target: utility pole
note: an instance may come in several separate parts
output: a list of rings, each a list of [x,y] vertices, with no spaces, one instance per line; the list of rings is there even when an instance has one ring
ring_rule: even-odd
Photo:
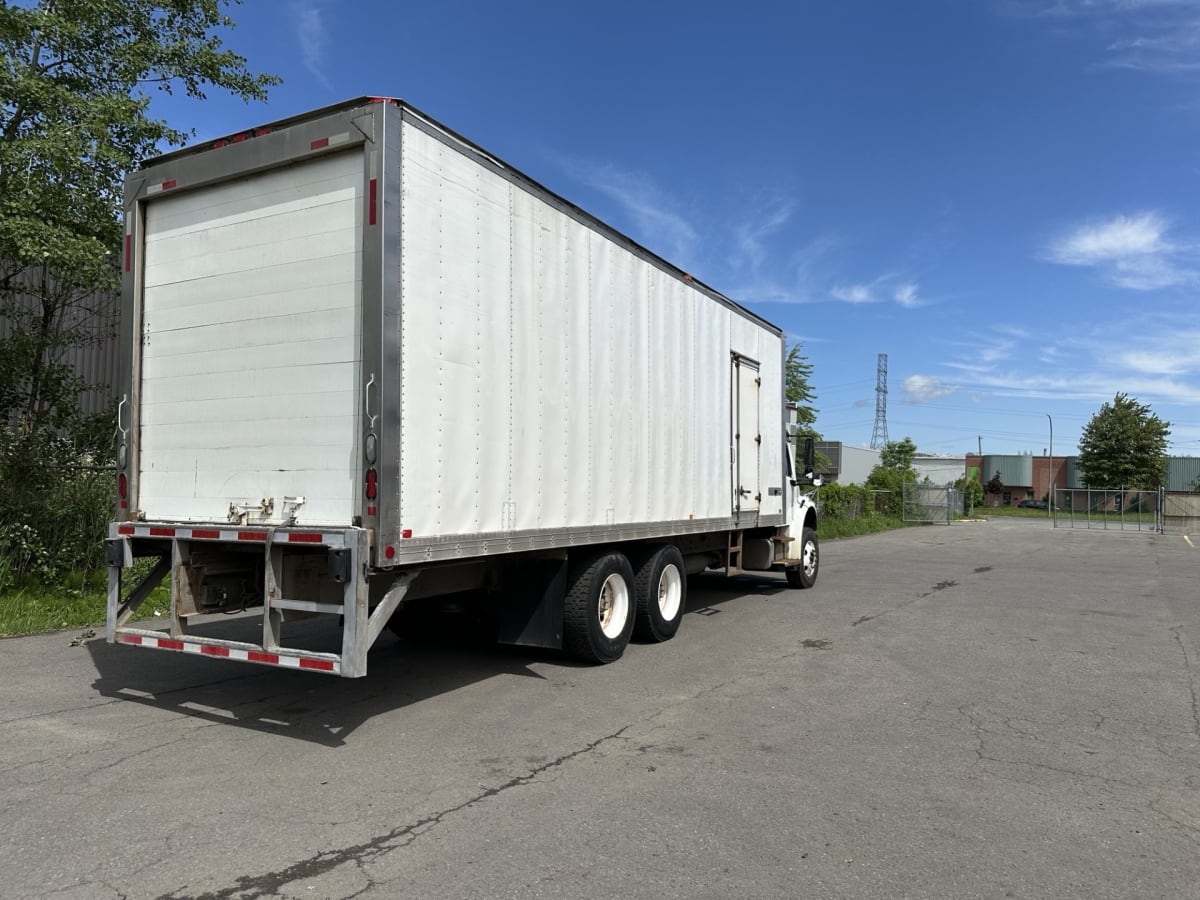
[[[1053,518],[1054,504],[1054,466],[1053,443],[1053,423],[1051,415],[1046,413],[1049,423],[1049,462],[1048,479],[1049,483],[1048,498],[1048,518]]]

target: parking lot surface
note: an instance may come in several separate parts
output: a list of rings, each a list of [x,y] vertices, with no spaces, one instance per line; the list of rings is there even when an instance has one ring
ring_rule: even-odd
[[[63,898],[528,898],[532,897],[1169,898],[1200,897],[1200,551],[1181,536],[1054,530],[1043,520],[994,519],[825,543],[817,588],[793,592],[778,577],[694,578],[680,635],[663,645],[633,645],[617,664],[582,668],[553,653],[381,637],[364,680],[349,680],[113,646],[68,632],[0,642],[0,895]]]

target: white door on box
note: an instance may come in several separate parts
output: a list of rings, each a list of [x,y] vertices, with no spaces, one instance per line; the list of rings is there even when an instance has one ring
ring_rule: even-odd
[[[758,363],[735,353],[732,358],[732,472],[733,489],[732,506],[734,514],[758,510],[761,502],[759,483],[761,438],[760,417],[760,398],[761,380]]]

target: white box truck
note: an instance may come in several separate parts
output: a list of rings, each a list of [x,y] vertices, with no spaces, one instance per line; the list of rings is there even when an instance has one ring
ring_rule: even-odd
[[[164,155],[133,172],[126,181],[116,517],[106,541],[108,642],[359,677],[366,674],[368,651],[384,627],[402,628],[409,613],[439,598],[471,598],[489,612],[502,642],[560,648],[585,661],[618,659],[632,636],[665,641],[679,628],[691,573],[783,570],[791,586],[811,587],[819,568],[815,513],[785,420],[783,332],[398,99],[363,98]],[[154,629],[137,624],[136,609],[163,579],[170,580],[170,616]],[[293,623],[317,615],[340,624],[293,640]],[[229,636],[229,619],[241,621],[245,634]],[[811,441],[802,466],[811,482]]]

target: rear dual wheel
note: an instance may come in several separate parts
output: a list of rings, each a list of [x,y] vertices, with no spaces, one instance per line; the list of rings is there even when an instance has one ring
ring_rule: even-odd
[[[651,548],[640,558],[635,577],[637,608],[634,635],[639,640],[658,642],[666,641],[675,635],[681,622],[686,600],[687,583],[683,559],[678,549],[671,544]]]
[[[635,611],[634,574],[630,561],[620,552],[607,552],[585,558],[570,570],[564,606],[564,645],[571,655],[585,662],[606,663],[616,660],[623,654],[634,629]]]

